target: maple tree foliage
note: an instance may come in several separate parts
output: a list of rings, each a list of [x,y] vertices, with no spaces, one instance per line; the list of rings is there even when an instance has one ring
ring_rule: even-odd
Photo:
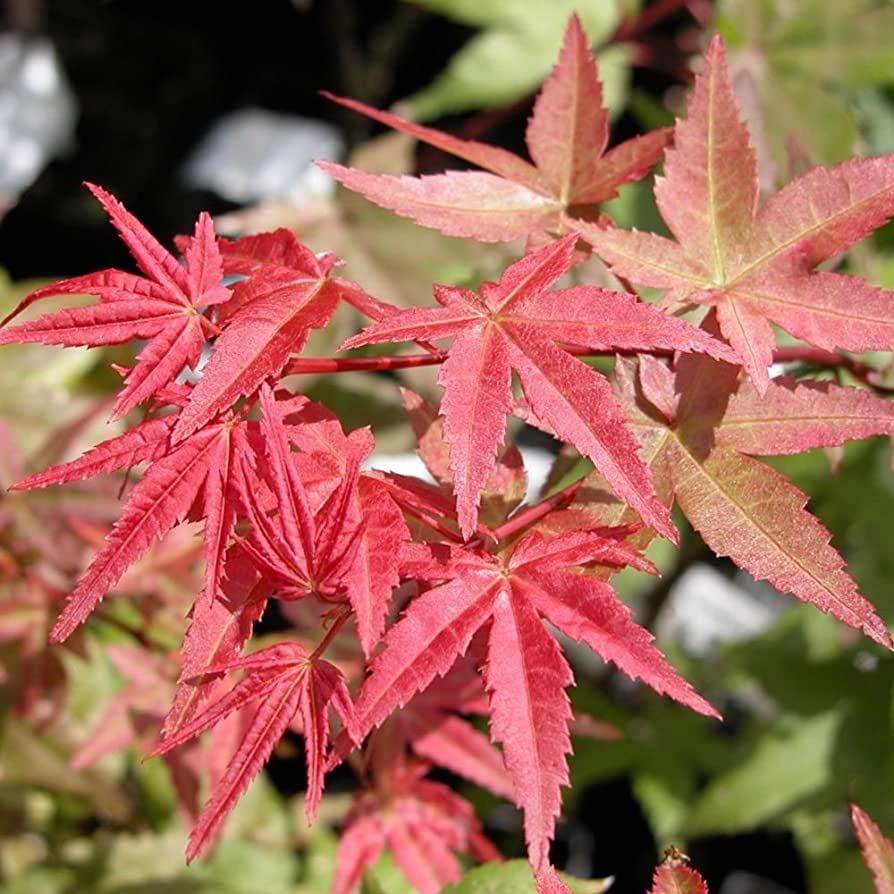
[[[67,596],[50,634],[53,643],[71,639],[106,596],[163,545],[199,526],[204,575],[178,655],[113,648],[109,655],[127,682],[75,759],[81,767],[134,740],[164,756],[176,779],[182,812],[194,822],[188,858],[211,849],[235,803],[289,729],[304,737],[308,819],[318,811],[327,770],[348,759],[361,785],[344,823],[333,892],[349,894],[386,847],[416,890],[433,893],[462,875],[458,854],[499,859],[468,802],[425,774],[437,765],[519,805],[529,861],[542,894],[568,892],[549,858],[576,728],[568,692],[575,678],[562,642],[576,640],[629,676],[701,714],[717,718],[718,711],[676,671],[610,584],[623,568],[656,571],[642,552],[654,537],[679,538],[670,513],[675,503],[714,553],[892,647],[888,627],[859,592],[823,524],[806,509],[807,495],[760,459],[894,433],[894,405],[867,388],[769,374],[778,353],[771,322],[824,351],[889,347],[894,339],[894,296],[855,277],[813,268],[867,236],[894,214],[894,161],[889,156],[811,170],[759,206],[754,153],[728,79],[721,40],[711,43],[682,122],[609,149],[601,85],[580,22],[572,16],[556,66],[537,98],[526,136],[533,164],[496,147],[455,138],[344,99],[338,101],[485,169],[419,178],[384,178],[327,163],[340,182],[427,226],[487,242],[527,237],[530,249],[476,289],[434,285],[436,305],[397,309],[335,274],[336,256],[312,251],[287,230],[224,241],[203,212],[175,258],[109,193],[90,185],[144,275],[108,269],[43,287],[24,299],[6,321],[51,295],[93,295],[99,302],[58,311],[0,330],[0,341],[93,346],[141,341],[111,413],[117,423],[142,404],[143,418],[78,457],[20,479],[20,464],[2,480],[18,493],[137,468],[114,526]],[[286,374],[314,368],[315,358],[298,358],[313,331],[327,326],[343,301],[372,321],[341,347],[415,341],[426,354],[376,357],[377,369],[439,363],[440,406],[404,390],[404,406],[431,480],[368,469],[376,442],[368,427],[346,432],[334,412],[285,387]],[[0,610],[0,640],[17,643],[24,661],[45,656],[43,632],[65,594],[28,570],[12,604]],[[655,199],[674,238],[618,229],[597,208],[623,184],[642,177],[665,155]],[[515,415],[544,430],[564,445],[551,486],[531,503],[521,452],[507,440],[507,417]],[[573,279],[591,247],[621,278],[665,291],[660,305]],[[653,891],[706,891],[699,874],[675,857],[657,869]],[[277,642],[257,645],[253,628],[272,603],[304,619]],[[855,811],[855,823],[873,867],[891,860],[868,821]],[[197,810],[204,750],[200,736],[210,730],[212,754],[208,803]],[[587,458],[595,469],[577,480],[556,485],[568,455]],[[371,358],[318,358],[333,375]],[[611,373],[598,372],[585,357],[616,355]],[[32,551],[48,561],[53,547],[32,530]],[[472,722],[486,717],[488,736]]]

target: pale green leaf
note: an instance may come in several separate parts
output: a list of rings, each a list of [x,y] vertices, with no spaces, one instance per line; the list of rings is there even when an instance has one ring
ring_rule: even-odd
[[[840,711],[831,710],[812,718],[789,718],[788,724],[780,721],[775,732],[760,740],[750,755],[728,772],[715,778],[693,804],[686,825],[687,835],[728,834],[753,829],[780,816],[829,783],[835,772],[832,760],[835,743],[843,716]]]
[[[525,3],[508,0],[425,0],[421,4],[439,13],[484,28],[466,43],[449,62],[447,68],[429,85],[405,101],[411,116],[424,121],[445,114],[510,103],[537,89],[552,68],[570,13],[577,12],[592,44],[598,46],[609,38],[619,23],[619,9],[615,0],[531,0]],[[607,107],[617,111],[622,103],[629,71],[629,57],[624,47],[615,46],[597,54]]]

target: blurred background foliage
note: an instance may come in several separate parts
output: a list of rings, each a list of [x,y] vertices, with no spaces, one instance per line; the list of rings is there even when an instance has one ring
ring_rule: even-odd
[[[296,160],[278,187],[235,199],[184,172],[204,136],[220,117],[245,106],[330,122],[345,157],[367,170],[426,173],[454,162],[323,102],[314,91],[324,87],[440,124],[456,133],[519,149],[533,93],[551,67],[569,11],[579,12],[599,59],[618,139],[669,121],[682,105],[694,56],[716,30],[728,38],[734,83],[750,119],[766,191],[814,164],[894,150],[894,4],[872,0],[651,0],[378,0],[268,0],[251,8],[190,4],[20,0],[7,4],[7,34],[28,45],[47,40],[74,99],[78,122],[63,153],[50,152],[37,178],[5,196],[0,249],[0,316],[40,281],[129,262],[78,182],[87,178],[113,189],[164,240],[189,228],[198,208],[208,207],[228,234],[288,225],[316,249],[333,250],[348,261],[344,272],[387,301],[425,303],[433,281],[473,285],[495,274],[522,247],[479,245],[441,237],[320,182],[308,164]],[[169,764],[140,761],[170,686],[164,658],[179,641],[198,577],[195,531],[187,529],[151,551],[73,642],[48,650],[45,634],[61,600],[117,513],[119,481],[17,495],[4,488],[27,472],[70,457],[110,434],[104,422],[123,349],[87,352],[27,346],[4,348],[0,370],[0,890],[9,894],[306,894],[326,892],[333,869],[339,822],[351,804],[350,776],[335,774],[315,828],[303,821],[301,749],[289,738],[237,808],[212,859],[186,867],[184,816]],[[709,554],[685,528],[680,552],[656,543],[653,557],[666,575],[658,583],[625,573],[618,582],[684,674],[724,712],[725,724],[713,723],[657,698],[577,652],[575,707],[607,725],[596,738],[579,736],[554,860],[581,878],[614,877],[618,894],[645,891],[657,856],[671,842],[683,848],[719,894],[738,892],[868,892],[872,889],[847,821],[847,801],[858,801],[890,835],[894,826],[894,658],[820,613],[773,593]],[[888,443],[877,440],[778,461],[830,529],[861,588],[890,623],[894,617],[894,484]],[[373,422],[380,450],[395,454],[412,446],[397,390],[387,377],[352,375],[292,382],[338,412],[347,428]],[[518,812],[481,792],[470,792],[490,835],[510,858],[523,852]],[[843,261],[879,285],[894,289],[894,237],[889,227]],[[455,893],[527,890],[526,867],[516,862],[473,870]],[[623,227],[659,228],[647,183],[630,185],[608,210]],[[386,856],[363,883],[366,892],[405,892],[406,883]],[[112,658],[131,648],[149,651],[159,668],[156,678],[143,679]],[[326,356],[357,321],[346,315],[313,342],[308,353]],[[437,398],[432,370],[406,372],[411,387]],[[872,355],[881,389],[890,386],[890,355]],[[732,594],[738,613],[723,614],[724,595]],[[521,444],[541,444],[522,430]],[[575,890],[603,890],[595,881]]]

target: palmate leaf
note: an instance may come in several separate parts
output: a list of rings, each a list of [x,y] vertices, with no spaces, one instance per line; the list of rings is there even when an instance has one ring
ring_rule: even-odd
[[[329,96],[339,103],[485,169],[481,172],[453,172],[420,178],[370,174],[329,162],[317,163],[343,185],[378,204],[446,234],[486,241],[507,241],[520,237],[563,231],[563,217],[577,206],[597,205],[614,197],[622,184],[641,179],[661,157],[671,133],[660,129],[605,151],[608,138],[608,115],[602,104],[602,86],[598,78],[595,61],[578,17],[570,16],[559,60],[537,99],[527,133],[527,143],[534,165],[500,148],[457,138],[347,99]]]
[[[544,617],[563,632],[586,643],[627,673],[702,713],[716,717],[716,711],[677,674],[651,642],[651,636],[632,621],[630,610],[616,599],[608,584],[575,574],[574,567],[596,561],[616,560],[645,568],[639,556],[621,542],[627,528],[611,532],[573,532],[548,539],[535,532],[522,539],[507,560],[477,550],[416,545],[404,549],[403,575],[436,585],[412,601],[402,618],[385,636],[385,651],[376,657],[356,703],[357,735],[364,736],[443,673],[466,651],[475,633],[489,627],[484,673],[489,696],[491,736],[503,744],[506,764],[514,783],[517,802],[524,810],[529,859],[536,872],[545,872],[548,865],[548,846],[561,805],[560,788],[567,783],[566,754],[571,750],[567,727],[571,714],[564,690],[574,681],[568,664],[540,618]]]
[[[615,272],[639,284],[666,289],[667,304],[700,304],[716,307],[720,328],[761,393],[766,392],[775,339],[770,320],[797,337],[824,349],[887,349],[894,341],[894,300],[890,294],[855,277],[829,272],[811,273],[816,265],[855,244],[886,222],[894,213],[894,156],[850,161],[831,169],[817,167],[783,188],[758,209],[758,184],[755,156],[728,78],[722,40],[714,38],[689,103],[687,119],[676,123],[674,149],[668,152],[664,176],[656,180],[655,193],[659,208],[677,242],[654,235],[573,223]]]
[[[438,379],[445,392],[441,407],[461,530],[468,537],[476,530],[479,499],[504,436],[506,415],[512,411],[511,369],[517,372],[532,412],[560,437],[573,444],[600,469],[613,488],[639,512],[645,522],[672,540],[676,535],[666,508],[656,499],[648,475],[605,378],[557,346],[555,342],[603,350],[615,347],[646,350],[659,347],[682,351],[702,351],[732,360],[733,354],[716,339],[625,294],[586,287],[547,291],[570,267],[577,237],[570,236],[529,254],[505,269],[499,283],[483,283],[480,293],[437,285],[434,292],[441,308],[418,308],[397,312],[345,342],[344,348],[379,342],[455,337]]]
[[[644,378],[628,361],[620,360],[617,367],[619,395],[641,444],[648,445],[648,458],[656,477],[670,482],[674,496],[689,521],[716,554],[728,557],[750,574],[819,607],[887,647],[893,646],[887,628],[846,571],[842,558],[830,543],[830,533],[804,508],[808,497],[777,471],[743,453],[761,456],[791,453],[894,431],[894,404],[859,390],[822,383],[795,384],[792,380],[770,381],[762,397],[752,382],[738,380],[736,368],[709,358],[681,357],[674,372],[653,358],[641,358],[640,371],[653,367]],[[664,414],[656,408],[661,404],[669,409]]]
[[[117,344],[136,339],[147,340],[114,405],[112,419],[118,418],[171,382],[185,366],[195,366],[212,328],[201,309],[229,301],[231,291],[221,285],[223,270],[210,216],[204,212],[197,221],[194,236],[186,241],[186,267],[181,266],[120,203],[97,185],[86,184],[107,212],[147,279],[114,269],[62,281],[40,289],[26,298],[7,320],[35,301],[48,296],[63,294],[87,294],[99,296],[100,304],[60,311],[0,332],[0,344],[30,342],[71,346]]]
[[[208,666],[204,672],[215,674],[244,669],[249,673],[231,690],[179,729],[162,740],[150,756],[164,754],[212,727],[243,706],[257,702],[257,708],[225,773],[217,783],[211,797],[190,837],[187,859],[191,860],[203,852],[215,839],[224,820],[250,781],[263,767],[281,737],[297,713],[301,716],[308,772],[307,814],[309,822],[315,818],[323,788],[323,758],[329,737],[328,707],[333,708],[347,728],[352,729],[352,706],[343,676],[335,666],[311,655],[296,643],[281,643],[232,662]]]
[[[359,466],[367,451],[366,439],[345,437],[336,421],[337,436],[332,439],[314,437],[308,429],[319,431],[332,422],[295,426],[284,425],[279,404],[266,384],[260,389],[262,453],[255,458],[256,473],[244,460],[240,467],[240,489],[252,531],[240,542],[256,566],[285,598],[299,598],[315,593],[329,599],[346,598],[355,612],[359,638],[365,653],[370,654],[380,640],[393,588],[398,583],[397,558],[400,544],[410,538],[402,514],[383,484],[372,478],[360,477]],[[291,437],[311,446],[331,448],[336,454],[332,485],[321,504],[315,508],[298,462],[302,456],[291,451]],[[277,514],[269,518],[265,506],[251,496],[263,481],[275,499]],[[319,474],[320,458],[333,458],[328,449],[310,454],[311,474]]]
[[[449,883],[459,881],[463,871],[453,852],[469,854],[479,860],[500,860],[500,855],[484,836],[472,806],[464,799],[443,784],[421,778],[424,767],[406,767],[399,763],[389,768],[385,779],[375,781],[373,790],[361,794],[346,818],[341,833],[334,877],[329,894],[351,894],[360,882],[365,870],[375,864],[386,847],[390,849],[398,866],[416,891],[422,894],[437,894]]]

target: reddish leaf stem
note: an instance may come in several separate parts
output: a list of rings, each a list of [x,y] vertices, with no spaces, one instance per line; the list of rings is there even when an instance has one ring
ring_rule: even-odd
[[[582,483],[583,478],[570,484],[556,493],[528,507],[492,530],[492,535],[497,541],[505,539],[539,520],[550,512],[571,501]]]
[[[464,538],[456,532],[451,530],[434,519],[407,503],[400,501],[400,508],[439,534],[446,539],[458,543],[462,543]]]
[[[344,605],[333,621],[322,641],[318,645],[310,656],[309,661],[313,661],[320,657],[326,650],[352,612],[350,605]]]

